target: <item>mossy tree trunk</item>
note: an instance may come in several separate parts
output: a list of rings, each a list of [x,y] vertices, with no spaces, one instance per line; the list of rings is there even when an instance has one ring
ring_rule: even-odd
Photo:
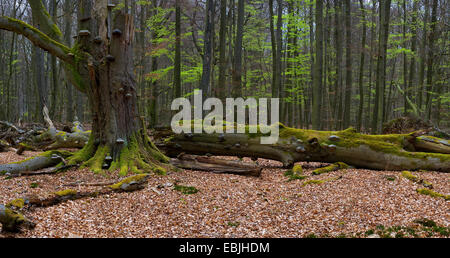
[[[121,7],[118,0],[84,0],[79,2],[79,29],[75,46],[71,49],[65,46],[58,28],[53,22],[40,1],[29,1],[33,9],[33,13],[40,21],[42,32],[20,21],[14,20],[4,17],[0,18],[0,29],[6,29],[22,34],[30,39],[33,43],[55,55],[65,62],[65,71],[66,75],[78,89],[87,95],[91,109],[92,117],[92,132],[89,140],[83,149],[69,158],[69,164],[82,163],[96,171],[107,168],[111,170],[120,169],[121,173],[125,174],[130,170],[135,172],[152,170],[158,172],[164,172],[163,164],[168,164],[168,158],[159,152],[146,135],[144,126],[138,114],[136,85],[133,73],[133,40],[134,30],[133,17],[126,12],[127,8]]]
[[[261,134],[184,134],[176,135],[166,134],[161,138],[157,136],[157,146],[169,156],[175,156],[181,153],[222,155],[270,159],[282,162],[285,167],[292,167],[295,162],[304,161],[333,163],[338,162],[344,162],[349,165],[361,168],[388,170],[426,170],[450,172],[450,145],[449,141],[429,136],[421,136],[417,133],[384,135],[369,135],[359,134],[352,128],[341,131],[320,131],[289,128],[280,124],[280,139],[274,144],[260,144]]]

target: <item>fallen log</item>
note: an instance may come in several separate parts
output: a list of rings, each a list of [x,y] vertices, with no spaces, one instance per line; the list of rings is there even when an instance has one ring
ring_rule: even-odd
[[[306,161],[331,163],[342,162],[354,167],[384,170],[426,170],[450,172],[450,144],[448,140],[427,136],[422,131],[405,134],[371,135],[358,134],[353,128],[341,131],[320,131],[289,128],[279,124],[280,136],[276,144],[261,144],[260,139],[263,134],[259,133],[248,133],[249,126],[244,134],[233,133],[229,134],[174,134],[171,130],[163,129],[152,133],[155,140],[156,146],[168,156],[175,158],[181,153],[200,155],[210,154],[214,155],[263,158],[281,161],[284,167],[291,168],[295,162]],[[48,161],[43,159],[36,163],[46,165],[35,170],[50,166]],[[31,170],[23,166],[13,165],[18,171]],[[8,165],[0,165],[0,172],[4,171]],[[88,137],[90,131],[78,131]]]
[[[70,200],[75,200],[90,197],[95,197],[104,194],[108,194],[114,192],[129,192],[143,189],[148,182],[149,174],[139,174],[124,179],[120,181],[89,192],[81,192],[71,189],[67,189],[51,193],[47,196],[43,198],[36,196],[30,196],[13,200],[5,205],[0,205],[0,222],[2,225],[2,231],[9,232],[20,232],[23,227],[34,228],[35,224],[21,214],[19,211],[33,207],[49,207]]]
[[[157,147],[171,157],[175,157],[183,152],[191,154],[202,155],[208,153],[215,155],[262,158],[281,161],[284,167],[291,168],[295,162],[303,161],[332,163],[343,162],[353,167],[383,170],[425,170],[450,172],[450,157],[448,153],[449,141],[436,138],[434,142],[427,141],[415,134],[367,135],[358,133],[352,128],[341,131],[319,131],[290,128],[279,124],[279,140],[274,144],[261,144],[260,139],[263,134],[259,133],[249,133],[248,126],[245,134],[220,134],[216,133],[212,134],[197,133],[189,134],[171,134],[163,138],[155,139]],[[420,152],[414,151],[424,149],[431,152]],[[430,151],[441,151],[444,153],[434,153]]]
[[[59,163],[63,163],[64,159],[72,155],[72,152],[65,151],[51,150],[53,151],[48,151],[41,154],[37,156],[26,159],[22,161],[5,164],[0,165],[0,174],[7,174],[13,176],[21,173],[25,173],[28,171],[34,171],[54,166],[58,165]]]
[[[58,130],[54,128],[49,128],[48,130],[41,134],[33,138],[29,145],[40,147],[45,150],[52,150],[60,148],[82,148],[89,141],[90,131],[84,131],[80,130],[70,133],[63,131]]]
[[[185,169],[207,171],[215,173],[226,173],[242,175],[249,176],[260,176],[262,168],[256,166],[252,164],[236,161],[232,161],[209,157],[182,154],[178,155],[177,159],[171,159],[171,162],[174,166]]]

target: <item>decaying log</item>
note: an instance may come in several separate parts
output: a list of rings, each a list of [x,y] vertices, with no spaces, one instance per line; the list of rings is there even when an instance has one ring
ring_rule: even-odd
[[[450,154],[450,144],[448,140],[440,139],[435,137],[429,136],[418,136],[420,137],[415,137],[413,140],[413,147],[414,145],[416,151],[429,152],[437,153]]]
[[[209,157],[200,156],[192,155],[182,154],[178,155],[177,159],[171,159],[171,162],[174,166],[185,169],[207,171],[215,173],[226,173],[242,175],[251,176],[260,176],[262,168],[258,167],[253,164],[236,161],[232,161]]]
[[[46,207],[58,204],[70,200],[74,200],[89,197],[95,197],[104,194],[108,194],[114,192],[129,192],[143,189],[148,182],[149,174],[139,174],[124,179],[120,181],[90,192],[81,192],[71,189],[67,189],[52,193],[42,199],[37,196],[30,196],[13,200],[5,205],[0,205],[0,222],[2,225],[2,231],[13,232],[20,232],[23,227],[33,228],[35,224],[23,216],[20,212],[21,210],[28,209],[32,207]]]
[[[13,176],[21,173],[25,173],[28,171],[34,171],[39,170],[57,165],[60,163],[63,163],[63,160],[73,154],[66,151],[60,151],[54,150],[52,151],[48,151],[41,154],[37,156],[26,159],[22,161],[5,164],[0,165],[0,174],[7,174]]]
[[[156,146],[171,157],[175,157],[181,153],[204,155],[208,153],[215,155],[261,158],[277,160],[283,163],[284,167],[292,167],[295,162],[304,161],[333,163],[343,162],[353,167],[383,170],[426,170],[450,172],[450,154],[447,154],[449,141],[433,137],[436,141],[431,142],[426,140],[430,136],[416,136],[412,134],[370,135],[359,134],[352,128],[341,131],[321,131],[298,129],[286,127],[280,124],[279,139],[275,144],[261,144],[260,139],[263,135],[259,133],[254,134],[248,133],[248,127],[245,134],[195,134],[172,134],[164,138],[156,139]],[[421,152],[416,152],[416,150],[425,149],[429,151],[437,151],[443,153]]]
[[[64,171],[70,168],[77,167],[79,166],[77,165],[62,165],[60,166],[50,167],[43,169],[35,171],[26,171],[18,172],[11,174],[8,175],[12,177],[26,176],[45,175],[51,174],[55,174],[59,172]]]
[[[54,128],[50,128],[43,133],[35,137],[32,141],[32,146],[39,146],[45,150],[51,150],[61,148],[82,148],[89,141],[90,131],[86,131],[80,130],[80,126],[79,122],[74,122],[74,125],[72,129],[72,133],[67,132],[58,130]]]

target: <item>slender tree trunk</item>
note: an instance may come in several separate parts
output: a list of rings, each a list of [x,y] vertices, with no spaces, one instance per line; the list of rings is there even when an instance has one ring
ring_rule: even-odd
[[[283,0],[277,0],[277,17],[276,40],[277,47],[276,70],[277,76],[276,81],[277,93],[276,98],[280,98],[280,118],[284,120],[285,114],[285,106],[283,90],[283,65],[282,61],[283,57],[283,32],[282,34],[283,20],[282,18],[283,14]]]
[[[418,0],[414,0],[413,7],[412,19],[411,28],[411,32],[412,36],[411,41],[411,46],[412,56],[410,61],[409,76],[409,80],[408,84],[409,86],[410,92],[415,88],[414,85],[415,80],[416,76],[416,71],[417,39],[417,20],[418,4]],[[412,96],[411,92],[408,96]]]
[[[341,19],[342,5],[341,1],[335,1],[335,37],[336,59],[336,70],[335,93],[335,98],[334,105],[335,115],[334,113],[335,121],[335,129],[342,129],[342,115],[343,110],[342,105],[342,71],[341,67],[342,59],[342,55],[343,51],[342,46],[341,25],[340,21]]]
[[[72,44],[71,45],[72,25],[72,15],[71,11],[72,5],[73,0],[65,0],[63,9],[64,13],[64,40],[65,44],[70,47]],[[73,103],[73,89],[71,84],[66,75],[65,77],[65,90],[67,93],[67,103],[65,104],[66,114],[66,122],[73,122],[74,120]]]
[[[353,80],[352,71],[352,54],[351,23],[351,7],[350,0],[344,0],[345,10],[345,16],[346,38],[346,75],[345,98],[345,103],[343,123],[344,128],[348,128],[350,124],[351,103],[352,87]]]
[[[429,9],[429,0],[424,0],[425,9],[425,13],[423,23],[424,23],[423,30],[422,40],[421,45],[419,69],[419,80],[418,85],[419,83],[418,98],[417,105],[420,110],[422,109],[423,101],[424,84],[425,72],[425,65],[427,62],[427,47],[428,37],[427,33],[428,29]]]
[[[213,0],[207,0],[206,4],[205,15],[204,43],[203,58],[203,69],[202,76],[200,84],[200,88],[203,92],[203,99],[206,99],[211,93],[211,86],[210,82],[211,76],[211,68],[212,48],[211,35],[212,27],[211,20],[212,10],[214,7]]]
[[[360,61],[359,74],[359,90],[360,98],[358,116],[357,120],[358,122],[357,127],[358,131],[361,131],[362,126],[363,122],[362,123],[363,118],[364,108],[364,86],[363,86],[365,58],[366,42],[366,20],[365,13],[366,11],[364,7],[364,1],[360,0],[360,7],[362,14],[361,21],[362,19],[362,32],[361,53]]]
[[[278,97],[277,76],[278,76],[277,69],[277,46],[275,34],[274,17],[273,0],[269,0],[270,26],[271,41],[272,51],[272,97],[274,98]]]
[[[408,109],[410,109],[407,99],[408,99],[410,92],[407,79],[407,58],[406,53],[403,53],[403,86],[404,90],[403,99],[404,110],[402,111],[405,117],[408,113]],[[403,14],[403,22],[402,26],[403,36],[403,48],[405,49],[407,48],[406,29],[407,18],[406,11],[406,0],[403,0],[402,4]]]
[[[435,44],[436,26],[437,18],[437,8],[438,2],[437,0],[433,0],[432,9],[430,29],[430,33],[428,41],[429,43],[428,53],[427,66],[426,89],[426,119],[429,120],[431,119],[431,110],[432,102],[433,86],[434,64],[435,52],[434,48]]]
[[[374,114],[372,125],[372,133],[381,133],[383,120],[384,95],[386,82],[386,65],[387,47],[389,27],[390,13],[391,0],[380,0],[380,25],[379,36],[378,59],[377,63],[376,94],[376,98]]]
[[[175,32],[176,36],[175,43],[175,51],[174,72],[174,76],[175,98],[180,98],[181,96],[181,41],[181,11],[180,0],[176,0],[175,3],[175,10],[176,8],[175,15]]]
[[[245,15],[244,10],[245,5],[244,4],[244,0],[238,0],[237,19],[237,30],[235,43],[234,56],[234,62],[232,76],[233,80],[232,89],[232,97],[236,98],[242,96],[242,43],[243,37],[244,15]]]
[[[220,0],[220,20],[219,43],[219,78],[217,90],[218,96],[216,96],[222,100],[225,100],[226,92],[225,90],[226,76],[227,61],[226,54],[226,38],[227,20],[227,16],[226,12],[227,6],[227,0]]]
[[[372,109],[372,80],[373,70],[374,56],[373,56],[375,52],[374,48],[375,44],[374,44],[376,25],[376,19],[374,22],[374,15],[372,14],[371,17],[372,22],[371,31],[371,36],[369,60],[369,75],[368,82],[369,80],[368,91],[368,97],[367,112],[366,127],[369,128],[371,127]],[[372,13],[373,13],[375,13],[376,9],[376,3],[374,0],[372,7]]]
[[[313,98],[312,121],[312,125],[313,129],[320,129],[321,109],[322,105],[321,101],[322,97],[322,84],[323,62],[323,0],[316,0],[315,20],[316,26],[315,38],[316,56],[314,64],[314,70],[313,93]]]

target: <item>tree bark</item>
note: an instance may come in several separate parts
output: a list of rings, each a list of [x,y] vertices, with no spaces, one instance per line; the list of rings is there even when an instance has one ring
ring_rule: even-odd
[[[362,32],[361,53],[360,61],[359,74],[359,92],[360,98],[358,115],[357,122],[357,130],[360,132],[362,128],[363,121],[364,105],[364,89],[363,85],[364,73],[365,58],[366,42],[366,32],[367,28],[366,23],[366,18],[364,4],[363,0],[360,0],[360,6],[362,14],[362,27],[363,25]]]
[[[312,128],[318,130],[316,129],[320,129],[321,109],[322,105],[321,101],[322,97],[322,87],[323,49],[323,0],[316,0],[315,20],[316,24],[315,38],[316,56],[314,66],[313,96],[312,117]]]
[[[277,62],[276,64],[277,56],[277,47],[275,33],[274,21],[273,0],[269,0],[269,9],[270,29],[272,52],[272,95],[273,99],[278,97],[277,78],[278,74],[277,73]]]
[[[182,154],[177,156],[177,159],[172,159],[171,163],[177,167],[185,169],[198,170],[207,171],[215,173],[226,173],[242,175],[251,176],[260,176],[262,168],[249,163],[247,163],[236,161],[232,161],[215,158],[191,155]]]
[[[175,22],[175,31],[176,35],[175,44],[175,51],[174,72],[174,76],[175,98],[180,98],[181,96],[181,11],[180,0],[176,0],[175,4],[176,12],[175,17],[176,15]]]
[[[438,2],[437,0],[433,0],[432,9],[430,29],[431,30],[429,36],[428,40],[429,44],[428,51],[427,67],[426,88],[426,100],[425,115],[427,120],[431,120],[432,93],[433,95],[433,79],[434,71],[433,66],[434,64],[435,52],[434,48],[435,44],[436,27],[437,17],[437,8]]]
[[[245,5],[244,4],[244,0],[238,0],[237,29],[234,53],[234,61],[232,75],[233,80],[232,87],[232,97],[235,98],[241,97],[242,93],[242,43],[243,37],[244,15],[245,15],[244,10]]]
[[[348,128],[350,124],[350,115],[351,111],[350,107],[351,105],[352,85],[353,81],[352,68],[352,55],[351,22],[351,5],[350,0],[344,0],[345,10],[345,20],[346,34],[345,38],[346,42],[346,58],[345,62],[346,72],[345,98],[344,102],[345,102],[344,110],[343,125],[344,128]]]
[[[213,0],[207,0],[206,4],[205,15],[204,43],[203,56],[203,67],[201,80],[200,84],[200,88],[203,92],[203,99],[206,99],[211,93],[211,86],[210,82],[211,78],[211,71],[212,49],[212,43],[211,38],[212,26],[213,26],[211,21],[212,15],[212,10],[214,7]]]
[[[380,15],[379,22],[380,20],[379,39],[378,56],[376,74],[376,90],[375,105],[374,114],[372,122],[372,133],[377,133],[375,132],[381,133],[382,128],[382,124],[384,120],[383,107],[385,102],[384,98],[386,74],[386,69],[387,47],[389,28],[390,12],[391,0],[380,0]]]

